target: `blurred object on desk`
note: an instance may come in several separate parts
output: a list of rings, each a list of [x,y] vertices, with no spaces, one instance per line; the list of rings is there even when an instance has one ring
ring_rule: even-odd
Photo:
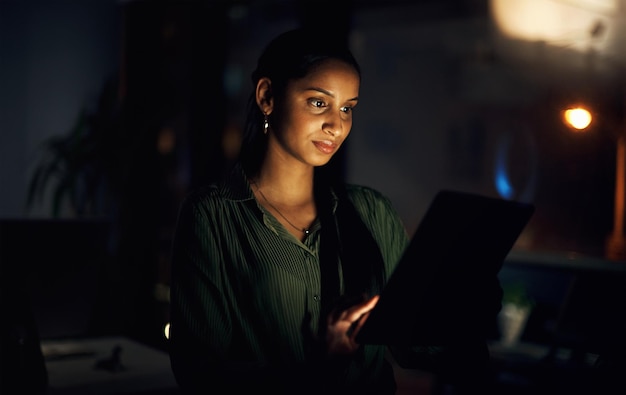
[[[179,394],[177,385],[170,367],[169,357],[166,352],[152,348],[124,337],[104,337],[98,338],[51,340],[42,341],[42,351],[46,361],[49,380],[49,388],[48,395],[105,395],[114,394],[119,395],[152,394],[169,395]],[[109,367],[111,361],[115,363],[114,369]]]

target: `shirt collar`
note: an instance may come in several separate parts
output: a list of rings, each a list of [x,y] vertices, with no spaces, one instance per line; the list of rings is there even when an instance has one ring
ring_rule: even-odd
[[[220,188],[221,195],[228,199],[235,201],[242,201],[253,200],[254,196],[246,175],[240,163],[236,163],[227,175],[223,183],[221,183]]]
[[[254,195],[247,177],[243,168],[240,163],[236,163],[233,167],[220,187],[222,196],[233,201],[243,201],[254,200]],[[332,212],[334,213],[338,205],[338,196],[332,186],[330,190],[330,195]]]

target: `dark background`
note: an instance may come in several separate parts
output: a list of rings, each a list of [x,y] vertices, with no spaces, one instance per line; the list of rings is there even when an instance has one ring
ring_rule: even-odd
[[[589,24],[554,41],[526,41],[504,37],[495,26],[488,0],[448,0],[312,2],[306,1],[230,1],[0,0],[0,251],[4,289],[8,282],[31,295],[42,337],[51,338],[119,333],[158,347],[166,347],[162,329],[168,320],[169,247],[178,206],[188,190],[219,178],[236,157],[250,86],[249,74],[263,45],[278,33],[301,24],[317,26],[321,34],[349,40],[363,70],[363,82],[353,130],[335,166],[348,180],[373,186],[389,196],[412,233],[436,191],[449,188],[535,203],[536,213],[515,246],[515,262],[576,270],[581,264],[621,269],[624,263],[606,261],[604,241],[612,229],[616,130],[624,131],[624,64],[617,49],[623,47],[625,3],[618,0],[611,14],[593,7],[590,2],[553,1],[589,14]],[[54,182],[28,203],[29,185],[46,152],[42,145],[48,138],[69,137],[82,111],[89,116],[82,135],[90,148],[77,158],[84,180],[95,180],[93,193],[82,183],[75,193],[75,204],[63,199],[55,212]],[[560,110],[576,100],[591,103],[603,122],[589,133],[573,134],[560,121]],[[560,304],[569,284],[562,279],[530,288],[553,307]],[[612,46],[605,52],[594,47],[596,35],[613,34]],[[505,279],[525,279],[516,267],[502,273]],[[581,37],[590,46],[586,52],[575,51],[572,44]],[[596,19],[605,23],[599,33],[592,30]],[[510,193],[498,187],[503,181],[511,187]],[[49,312],[56,308],[67,313],[62,317]]]

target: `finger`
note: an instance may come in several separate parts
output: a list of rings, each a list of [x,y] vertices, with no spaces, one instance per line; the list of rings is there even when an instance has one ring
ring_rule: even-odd
[[[359,308],[355,312],[351,314],[351,318],[349,320],[351,324],[346,334],[349,338],[353,341],[361,327],[367,319],[371,311],[379,300],[379,296],[375,296],[368,300],[360,306],[356,306]]]
[[[371,313],[368,311],[360,316],[355,320],[351,323],[346,333],[346,334],[353,342],[356,335],[369,315]]]
[[[351,340],[352,342],[356,343],[355,339],[361,328],[364,324],[369,316],[371,311],[375,306],[378,302],[380,296],[376,295],[369,300],[365,302],[364,306],[364,310],[357,320],[353,322],[347,335]]]
[[[375,307],[379,299],[379,295],[376,295],[371,298],[363,303],[356,305],[350,309],[349,308],[347,319],[351,321],[351,322],[357,320],[364,314],[368,312]]]
[[[334,311],[327,315],[327,325],[333,325],[340,321],[343,321],[348,320],[348,312],[345,310],[341,311]]]
[[[351,329],[350,334],[348,335],[351,339],[353,341],[356,343],[355,339],[359,332],[362,327],[365,323],[370,314],[370,311],[366,312],[368,313],[363,314],[360,318]]]

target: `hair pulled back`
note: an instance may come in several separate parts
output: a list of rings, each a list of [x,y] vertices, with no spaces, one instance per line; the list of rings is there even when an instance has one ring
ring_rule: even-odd
[[[298,28],[281,34],[270,42],[259,57],[256,68],[251,74],[252,92],[249,98],[245,128],[240,154],[240,160],[247,174],[252,175],[256,173],[266,152],[267,144],[267,139],[263,132],[263,121],[264,117],[256,102],[255,92],[258,81],[265,77],[270,79],[272,83],[272,93],[274,97],[282,98],[289,82],[305,77],[317,66],[325,60],[333,59],[342,61],[353,67],[360,77],[361,72],[358,63],[351,52],[344,37],[330,36],[323,32],[306,28]]]

